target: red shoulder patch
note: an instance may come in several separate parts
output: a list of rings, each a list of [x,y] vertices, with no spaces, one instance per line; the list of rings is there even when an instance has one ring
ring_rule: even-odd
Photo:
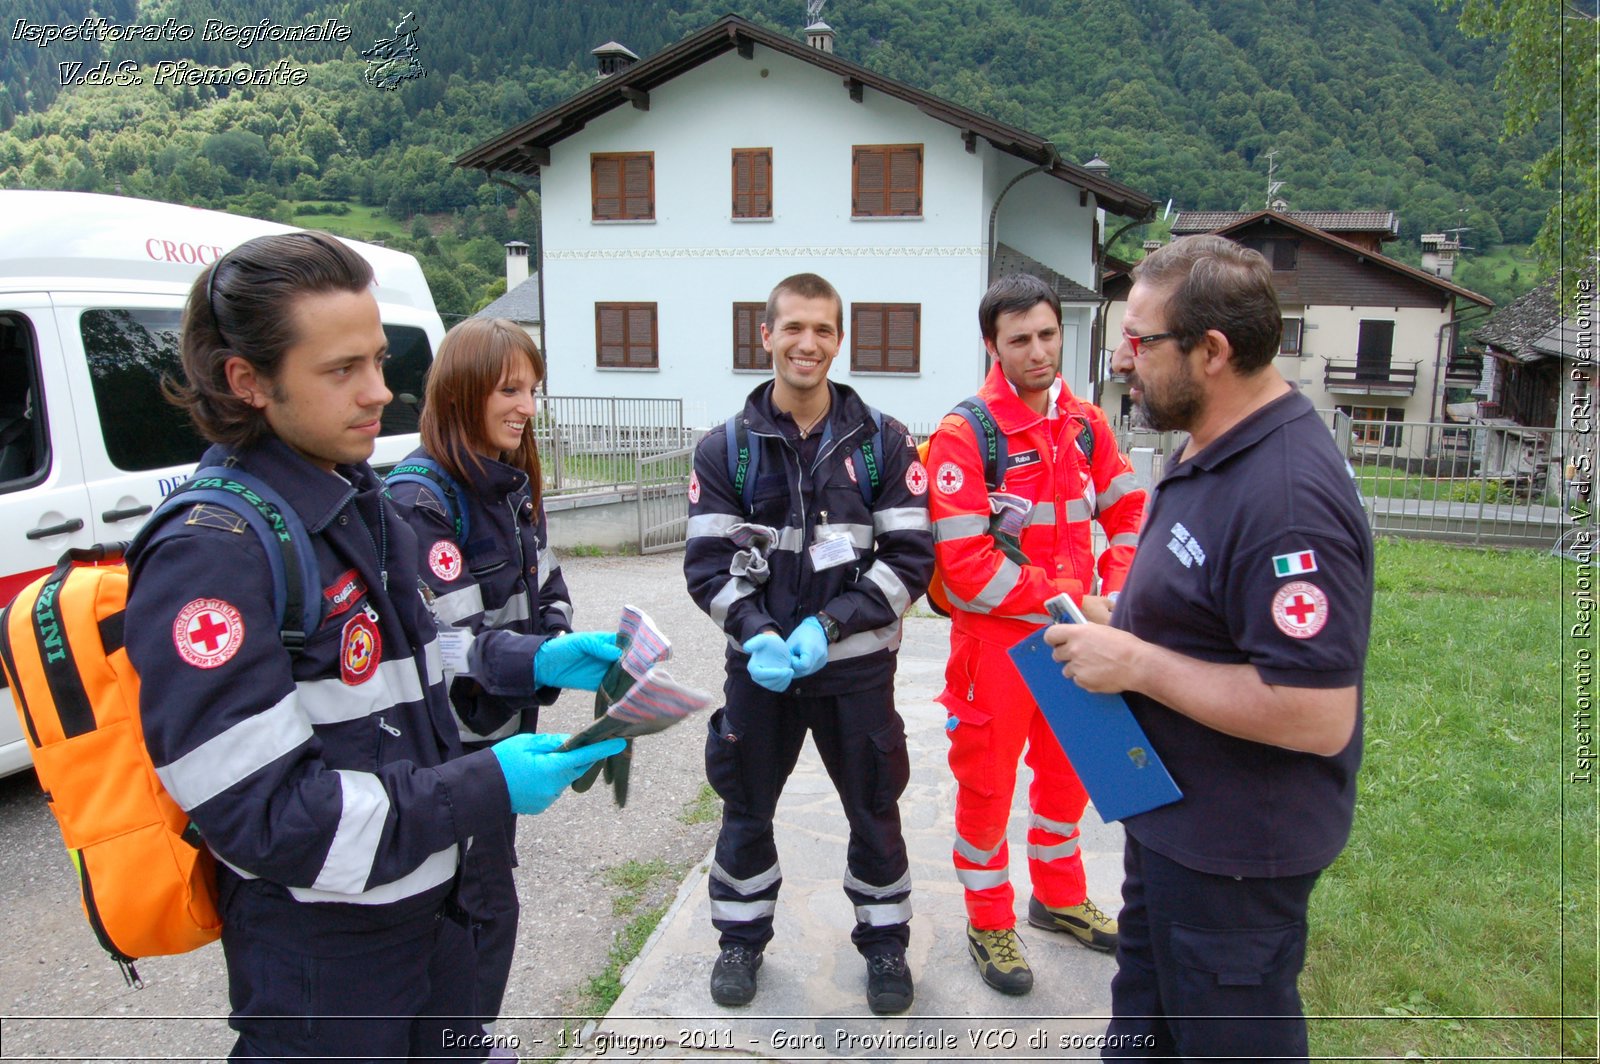
[[[176,651],[184,661],[197,668],[210,669],[223,665],[234,657],[242,645],[244,629],[240,610],[224,600],[209,598],[200,598],[191,601],[181,609],[174,622],[172,632]]]

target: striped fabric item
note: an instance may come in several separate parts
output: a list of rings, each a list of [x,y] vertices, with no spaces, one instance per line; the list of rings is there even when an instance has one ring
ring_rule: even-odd
[[[621,661],[622,668],[636,680],[644,679],[653,666],[671,658],[671,644],[648,615],[636,607],[625,605],[622,612],[618,630],[627,648]]]
[[[621,699],[607,710],[607,716],[630,725],[623,734],[633,737],[660,731],[710,704],[713,698],[709,693],[683,686],[663,670],[657,668],[640,678]]]
[[[989,499],[991,513],[999,518],[998,524],[992,529],[997,532],[1019,538],[1034,508],[1034,502],[1024,497],[1012,494],[995,492],[990,494]]]

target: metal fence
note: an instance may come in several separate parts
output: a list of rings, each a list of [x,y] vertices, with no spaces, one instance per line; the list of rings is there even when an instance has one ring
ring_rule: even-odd
[[[637,506],[639,551],[642,555],[678,549],[686,542],[688,515],[687,488],[692,469],[693,447],[683,447],[678,449],[642,458],[636,463],[635,496]]]
[[[547,493],[554,495],[632,486],[637,478],[636,465],[641,459],[690,446],[693,432],[684,426],[683,400],[604,397],[541,396],[534,428]]]
[[[1551,546],[1572,527],[1580,491],[1588,489],[1575,470],[1567,470],[1561,456],[1571,454],[1569,430],[1542,427],[1352,419],[1340,411],[1319,411],[1354,473],[1373,533],[1492,546]],[[1182,435],[1136,429],[1124,421],[1115,425],[1119,443],[1143,476],[1147,462],[1154,478]]]

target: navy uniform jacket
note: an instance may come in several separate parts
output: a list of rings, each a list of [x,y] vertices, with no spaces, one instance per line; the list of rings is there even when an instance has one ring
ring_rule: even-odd
[[[545,510],[533,504],[526,473],[502,462],[482,458],[482,465],[461,488],[458,504],[467,507],[468,542],[461,547],[464,564],[452,565],[448,546],[455,543],[455,527],[437,493],[428,486],[403,480],[388,488],[400,514],[415,532],[422,554],[421,577],[436,597],[432,606],[440,623],[470,629],[475,635],[470,658],[474,677],[458,677],[451,686],[451,697],[460,718],[463,740],[468,743],[504,738],[523,729],[522,710],[552,703],[561,689],[535,685],[531,663],[534,654],[546,638],[572,631],[571,599],[553,552],[549,548]],[[420,447],[406,459],[432,458]]]
[[[262,542],[234,514],[201,504],[175,514],[130,562],[132,587],[127,609],[127,650],[142,680],[141,711],[148,748],[164,786],[190,816],[214,854],[294,932],[332,950],[340,934],[398,927],[406,917],[437,911],[451,887],[465,843],[475,834],[509,819],[509,796],[503,776],[490,751],[463,756],[440,665],[435,624],[419,590],[415,537],[383,498],[381,482],[365,463],[326,473],[274,438],[236,456],[238,466],[269,483],[292,505],[313,538],[323,593],[323,620],[294,660],[281,642]],[[224,464],[231,453],[213,446],[201,464]]]
[[[684,568],[691,597],[726,631],[729,670],[744,670],[743,642],[770,626],[786,638],[806,617],[823,610],[838,622],[842,639],[830,647],[827,666],[803,682],[807,694],[840,694],[891,675],[901,636],[901,615],[925,591],[935,561],[926,498],[928,479],[905,427],[890,417],[883,417],[881,480],[869,510],[855,477],[866,475],[846,460],[877,430],[868,408],[851,388],[829,382],[831,406],[814,462],[807,465],[771,418],[770,381],[752,391],[741,414],[748,426],[751,445],[761,449],[751,513],[746,513],[729,475],[726,432],[719,426],[702,439],[695,452]],[[766,575],[748,573],[734,531],[750,521],[777,530],[777,542],[768,554]],[[822,538],[847,535],[855,547],[852,561],[816,570],[809,548]]]

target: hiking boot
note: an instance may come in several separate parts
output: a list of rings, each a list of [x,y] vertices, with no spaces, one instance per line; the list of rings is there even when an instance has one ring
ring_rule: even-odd
[[[1026,995],[1033,987],[1033,975],[1024,953],[1021,941],[1013,928],[989,930],[978,930],[969,923],[967,929],[969,952],[977,965],[984,982],[1000,992],[1011,995]]]
[[[1063,907],[1047,907],[1035,897],[1029,897],[1028,922],[1032,926],[1051,931],[1071,934],[1087,947],[1097,951],[1108,952],[1115,950],[1118,939],[1118,925],[1116,920],[1102,912],[1087,898],[1078,905]]]
[[[909,1009],[914,999],[914,984],[903,949],[894,952],[867,957],[867,1002],[872,1012],[878,1015],[887,1015],[900,1013]]]
[[[763,953],[735,945],[723,949],[714,965],[710,981],[710,988],[713,1001],[723,1006],[740,1006],[749,1004],[757,992],[757,972],[762,963]]]

